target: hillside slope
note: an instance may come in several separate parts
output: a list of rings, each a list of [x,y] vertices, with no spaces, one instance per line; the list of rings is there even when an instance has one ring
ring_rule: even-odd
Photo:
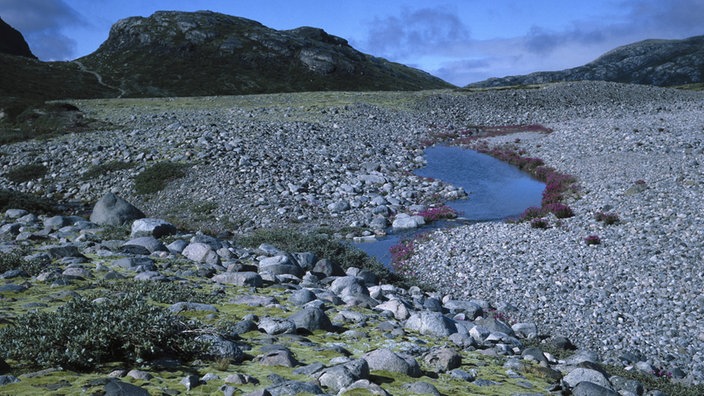
[[[89,68],[99,73],[108,84],[120,87],[127,91],[127,96],[188,96],[329,90],[415,90],[453,87],[450,84],[419,70],[361,53],[350,46],[344,39],[330,35],[320,29],[305,27],[282,31],[271,29],[255,21],[207,11],[191,12],[160,11],[147,18],[133,17],[121,20],[113,25],[108,39],[93,53],[78,60]]]

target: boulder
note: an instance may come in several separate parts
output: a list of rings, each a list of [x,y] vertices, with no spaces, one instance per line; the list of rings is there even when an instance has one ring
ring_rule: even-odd
[[[596,370],[589,369],[583,368],[576,368],[566,375],[563,379],[565,383],[572,387],[576,387],[579,383],[584,382],[590,382],[605,388],[612,389],[611,384],[604,374]]]
[[[143,236],[141,237],[137,237],[126,242],[123,246],[140,246],[146,249],[149,253],[153,253],[159,251],[164,252],[168,250],[161,241],[151,236]]]
[[[320,308],[305,308],[295,313],[288,318],[288,320],[294,323],[297,330],[304,330],[308,332],[312,332],[316,330],[320,330],[333,331],[333,326],[326,314]]]
[[[369,366],[367,361],[363,359],[358,359],[352,361],[325,369],[322,372],[318,377],[318,382],[329,391],[335,393],[339,392],[342,388],[349,386],[359,380],[369,378]]]
[[[423,358],[424,362],[435,371],[444,373],[457,368],[461,366],[462,359],[461,355],[451,348],[439,348],[429,351]]]
[[[421,311],[421,312],[412,315],[406,322],[404,327],[409,330],[420,332],[421,334],[432,335],[438,337],[447,337],[454,333],[459,332],[454,321],[444,316],[438,312]]]
[[[397,354],[390,350],[385,348],[381,348],[370,352],[364,355],[363,357],[369,365],[370,370],[375,371],[381,370],[400,373],[416,378],[421,376],[421,370],[416,360],[411,357]]]
[[[131,228],[131,237],[136,237],[151,236],[157,238],[164,236],[176,234],[177,230],[175,226],[165,220],[153,218],[141,218],[143,219],[138,219],[133,222]]]
[[[212,281],[222,284],[229,284],[238,286],[242,286],[259,287],[263,286],[263,281],[261,277],[258,273],[249,271],[243,272],[229,272],[218,274],[212,277]]]
[[[191,260],[199,263],[218,264],[220,261],[219,257],[213,248],[209,245],[205,243],[197,242],[193,242],[186,246],[182,252],[182,255]]]
[[[137,219],[146,217],[144,213],[122,198],[113,193],[108,193],[96,202],[90,217],[90,221],[99,225],[121,225]]]

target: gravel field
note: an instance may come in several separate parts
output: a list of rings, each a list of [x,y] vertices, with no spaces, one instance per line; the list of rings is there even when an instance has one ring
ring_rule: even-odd
[[[597,352],[605,362],[669,371],[682,369],[690,381],[701,382],[704,378],[704,274],[703,265],[704,225],[704,205],[701,199],[704,188],[704,96],[698,93],[606,84],[570,84],[550,87],[537,92],[525,92],[525,107],[535,106],[532,119],[555,130],[551,135],[522,136],[520,147],[559,170],[577,176],[581,189],[579,198],[569,203],[577,216],[559,221],[552,219],[548,230],[532,229],[529,224],[486,223],[432,233],[427,241],[417,241],[414,257],[406,264],[406,270],[425,281],[439,286],[442,291],[465,297],[483,298],[505,305],[504,309],[517,320],[530,316],[543,325],[542,332],[567,336],[577,344]],[[613,212],[622,220],[618,224],[606,225],[593,219],[596,212]],[[595,234],[602,240],[600,245],[586,245],[584,238]]]
[[[407,212],[412,205],[462,196],[462,190],[410,175],[411,170],[423,165],[421,141],[434,134],[480,125],[542,124],[554,130],[550,135],[527,134],[491,139],[495,144],[520,138],[519,146],[558,170],[577,176],[581,189],[579,198],[569,203],[577,216],[552,223],[548,230],[531,229],[528,224],[485,223],[432,233],[428,240],[416,242],[416,253],[404,269],[448,294],[492,301],[517,320],[533,319],[544,333],[568,335],[576,345],[598,352],[605,362],[638,364],[641,369],[683,370],[691,383],[704,381],[704,310],[703,231],[704,93],[660,88],[589,82],[557,84],[538,89],[451,92],[355,94],[288,94],[244,97],[141,100],[82,101],[77,103],[88,115],[115,123],[117,129],[3,146],[1,177],[17,166],[42,162],[50,171],[42,180],[14,184],[1,178],[4,185],[66,199],[93,202],[110,190],[118,193],[153,217],[163,217],[179,223],[244,232],[263,227],[358,227],[371,233],[386,226],[396,213]],[[187,175],[157,194],[145,196],[134,193],[133,178],[153,163],[170,160],[187,164]],[[87,179],[81,178],[91,167],[111,161],[131,162],[134,166]],[[615,212],[622,221],[609,227],[593,219],[597,211]],[[597,234],[603,243],[588,247],[583,239]]]

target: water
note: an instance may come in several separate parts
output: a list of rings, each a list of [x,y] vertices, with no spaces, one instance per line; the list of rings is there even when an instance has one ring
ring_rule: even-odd
[[[482,153],[457,147],[435,146],[425,150],[426,166],[415,171],[417,175],[444,181],[453,185],[462,187],[469,194],[469,198],[448,202],[447,205],[458,211],[460,217],[459,221],[439,221],[422,228],[397,234],[391,234],[375,242],[354,244],[359,248],[386,265],[390,265],[391,259],[389,248],[403,239],[410,238],[417,234],[438,228],[454,226],[461,222],[496,221],[517,216],[527,208],[533,206],[540,206],[542,195],[545,185],[513,166]]]

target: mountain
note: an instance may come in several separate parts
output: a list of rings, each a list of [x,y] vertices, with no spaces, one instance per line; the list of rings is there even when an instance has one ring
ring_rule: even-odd
[[[159,11],[148,17],[133,17],[120,20],[112,26],[108,39],[92,54],[79,59],[82,64],[101,75],[107,85],[119,87],[125,91],[125,96],[188,96],[331,90],[415,90],[453,87],[449,83],[416,69],[365,54],[352,48],[346,40],[329,34],[320,29],[308,27],[280,31],[269,28],[255,21],[208,11],[189,12]]]
[[[36,59],[36,55],[33,55],[27,43],[21,33],[5,22],[0,17],[0,53],[26,57]]]
[[[704,36],[698,36],[680,40],[646,40],[623,46],[608,52],[592,62],[582,66],[561,71],[549,72],[538,72],[520,76],[512,76],[500,78],[493,78],[468,85],[467,87],[490,87],[537,84],[565,81],[593,80],[652,85],[659,86],[673,86],[704,82]]]

